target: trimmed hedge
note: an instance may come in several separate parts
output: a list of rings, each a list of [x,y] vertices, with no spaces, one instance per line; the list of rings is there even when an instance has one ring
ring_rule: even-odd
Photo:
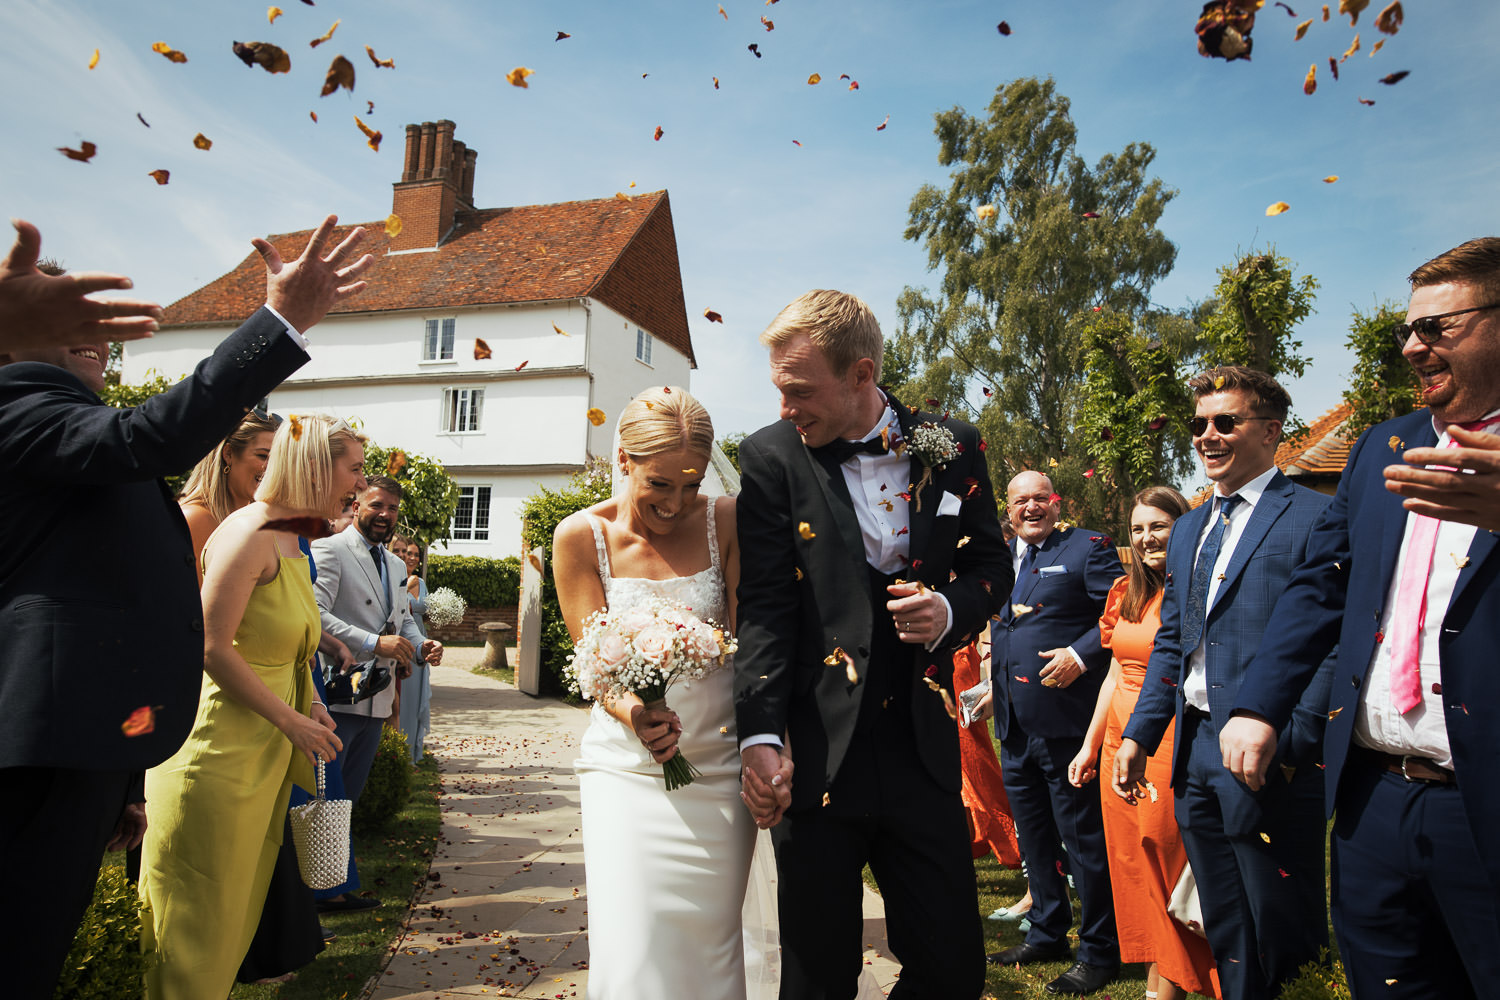
[[[431,555],[427,561],[426,580],[430,591],[447,586],[463,597],[470,606],[485,608],[513,607],[519,604],[520,576],[520,560],[514,556],[498,559],[470,556],[447,556]]]
[[[406,806],[411,794],[412,768],[411,752],[405,736],[399,729],[386,725],[381,728],[381,736],[368,778],[353,811],[352,824],[355,830],[366,832],[382,828]]]
[[[127,879],[123,865],[102,866],[94,891],[93,899],[77,931],[54,993],[55,1000],[135,1000],[144,996],[144,976],[155,956],[141,951],[141,922],[149,917],[146,904],[138,898],[136,885]],[[14,960],[27,961],[28,957],[15,955]]]

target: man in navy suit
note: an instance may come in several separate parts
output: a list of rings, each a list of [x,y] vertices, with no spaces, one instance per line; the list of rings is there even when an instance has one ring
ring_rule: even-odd
[[[1008,518],[1017,535],[1010,545],[1017,576],[1008,602],[992,627],[993,699],[1005,783],[1034,901],[1028,916],[1031,924],[1025,943],[989,956],[991,962],[1007,965],[1071,957],[1067,936],[1072,921],[1064,863],[1073,877],[1082,908],[1076,965],[1047,985],[1049,993],[1094,993],[1119,973],[1119,950],[1098,790],[1072,786],[1066,770],[1087,730],[1110,661],[1097,628],[1111,585],[1124,573],[1112,540],[1101,532],[1059,524],[1060,501],[1048,476],[1029,470],[1014,477],[1008,487]]]
[[[176,752],[194,721],[202,678],[204,648],[202,612],[189,532],[174,498],[159,477],[184,470],[212,449],[260,398],[308,360],[304,335],[335,303],[365,287],[357,278],[373,258],[345,263],[364,231],[357,229],[331,252],[326,246],[336,220],[329,216],[298,260],[285,264],[269,242],[253,241],[267,264],[267,302],[180,383],[135,408],[113,409],[101,401],[109,327],[99,327],[99,342],[70,348],[69,315],[79,304],[61,295],[55,338],[42,331],[3,331],[8,351],[0,360],[0,591],[0,618],[5,630],[0,665],[0,855],[11,860],[8,885],[26,905],[6,907],[0,917],[0,938],[20,960],[7,972],[6,996],[49,999],[94,884],[105,845],[130,846],[145,832],[141,773]],[[40,285],[24,233],[0,272],[0,301]],[[0,318],[15,312],[0,304]]]
[[[1325,747],[1327,800],[1335,815],[1331,850],[1334,925],[1350,986],[1356,998],[1494,997],[1500,986],[1500,746],[1494,732],[1500,705],[1500,558],[1495,511],[1500,504],[1493,431],[1500,416],[1500,237],[1471,240],[1414,270],[1407,322],[1395,328],[1428,408],[1369,428],[1355,444],[1333,503],[1315,530],[1313,544],[1276,606],[1277,628],[1267,636],[1221,736],[1224,765],[1254,789],[1279,747],[1276,730],[1327,649],[1339,642]],[[1429,498],[1403,502],[1397,493]]]
[[[1162,615],[1143,687],[1113,765],[1115,792],[1126,798],[1160,791],[1141,787],[1146,764],[1175,714],[1177,729],[1173,774],[1175,812],[1198,888],[1206,934],[1214,954],[1225,1000],[1268,1000],[1327,944],[1321,784],[1317,767],[1332,663],[1317,663],[1300,701],[1289,704],[1285,751],[1269,784],[1257,790],[1236,781],[1219,765],[1218,728],[1227,722],[1263,633],[1283,626],[1271,612],[1287,578],[1306,552],[1314,523],[1329,499],[1291,482],[1272,463],[1291,398],[1269,374],[1238,366],[1224,366],[1201,373],[1188,382],[1198,400],[1191,427],[1194,447],[1215,487],[1211,498],[1176,522],[1168,546]]]

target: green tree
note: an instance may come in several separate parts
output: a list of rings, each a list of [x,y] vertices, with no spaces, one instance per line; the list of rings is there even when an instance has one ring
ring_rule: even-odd
[[[1410,412],[1419,405],[1419,391],[1416,377],[1392,335],[1392,328],[1404,320],[1405,312],[1396,302],[1386,301],[1378,304],[1368,313],[1352,310],[1350,331],[1345,343],[1355,356],[1350,388],[1343,393],[1343,401],[1352,410],[1341,432],[1350,441],[1371,426]]]
[[[1311,275],[1293,276],[1292,262],[1276,253],[1273,246],[1263,253],[1251,251],[1241,255],[1233,264],[1220,268],[1211,310],[1203,322],[1203,367],[1230,364],[1247,366],[1274,375],[1303,375],[1311,358],[1299,352],[1303,344],[1293,336],[1294,328],[1312,312],[1318,282]]]
[[[458,504],[459,488],[440,463],[433,459],[392,447],[384,447],[371,441],[365,447],[365,467],[367,475],[387,475],[401,484],[403,492],[399,530],[402,534],[416,539],[423,547],[449,539],[452,520]]]
[[[737,473],[741,471],[739,461],[739,451],[740,445],[747,436],[743,431],[727,435],[715,442],[733,466]]]
[[[1076,132],[1067,98],[1057,93],[1053,81],[1026,78],[1000,86],[983,119],[956,108],[935,115],[939,163],[952,169],[947,191],[925,184],[911,201],[906,238],[926,245],[929,267],[942,275],[936,294],[907,287],[898,298],[899,331],[890,351],[897,363],[909,358],[912,372],[897,388],[903,397],[944,400],[944,408],[967,415],[980,388],[986,393],[974,419],[987,440],[992,475],[999,488],[1024,467],[1050,471],[1060,492],[1084,505],[1071,516],[1090,518],[1103,489],[1084,476],[1091,460],[1077,426],[1085,374],[1085,323],[1095,308],[1132,319],[1147,309],[1152,285],[1171,271],[1177,249],[1156,226],[1174,191],[1146,174],[1156,154],[1150,145],[1135,142],[1089,166],[1076,152]]]
[[[543,584],[541,600],[541,689],[543,694],[561,694],[567,690],[564,672],[574,645],[562,616],[550,570],[553,556],[553,536],[558,524],[569,515],[608,498],[611,494],[610,462],[603,457],[592,459],[584,469],[574,474],[564,486],[557,490],[541,487],[539,492],[528,498],[522,508],[522,536],[527,552],[538,546],[543,547]]]

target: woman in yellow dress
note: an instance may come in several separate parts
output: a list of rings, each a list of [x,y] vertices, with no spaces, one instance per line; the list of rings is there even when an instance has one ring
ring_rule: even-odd
[[[346,498],[364,486],[362,443],[346,424],[317,416],[285,421],[275,432],[267,470],[251,504],[230,514],[209,539],[203,555],[204,584],[205,677],[194,729],[174,757],[147,773],[147,826],[139,893],[151,909],[143,927],[143,944],[158,955],[146,982],[148,1000],[217,1000],[228,995],[255,930],[280,845],[291,783],[312,789],[315,760],[332,760],[341,748],[332,717],[315,696],[309,663],[320,636],[319,614],[296,532],[261,530],[268,520],[304,515],[337,516]]]

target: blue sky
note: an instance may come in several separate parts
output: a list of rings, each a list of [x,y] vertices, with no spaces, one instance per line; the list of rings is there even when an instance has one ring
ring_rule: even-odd
[[[1161,224],[1179,249],[1175,271],[1152,292],[1159,305],[1182,306],[1209,293],[1216,269],[1246,249],[1271,245],[1321,282],[1316,312],[1299,331],[1315,366],[1289,388],[1307,420],[1336,403],[1350,364],[1342,344],[1351,307],[1405,299],[1407,271],[1464,239],[1500,232],[1497,192],[1500,3],[1408,0],[1405,25],[1373,58],[1375,0],[1356,27],[1296,0],[1297,19],[1270,5],[1259,14],[1251,63],[1201,59],[1194,47],[1195,0],[975,2],[724,0],[675,0],[614,2],[279,0],[285,15],[268,25],[264,2],[171,0],[145,5],[69,0],[7,0],[0,8],[0,87],[9,96],[0,160],[4,210],[41,226],[45,250],[72,266],[131,273],[140,292],[166,303],[217,277],[244,257],[251,236],[309,227],[330,210],[346,221],[381,219],[389,212],[407,123],[449,118],[478,157],[475,199],[480,208],[610,196],[623,189],[670,191],[698,367],[691,386],[713,412],[719,432],[750,431],[776,417],[758,333],[783,304],[810,287],[840,287],[865,297],[891,335],[901,287],[934,285],[921,246],[902,240],[910,198],[924,181],[947,186],[932,133],[932,113],[958,105],[981,115],[998,86],[1023,75],[1053,76],[1070,101],[1086,161],[1141,140],[1158,150],[1153,173],[1178,191]],[[274,76],[244,66],[230,54],[231,40],[276,42],[292,55],[292,73]],[[318,97],[326,65],[341,52],[357,67],[356,91]],[[54,150],[87,138],[100,148],[92,163],[72,163]],[[367,149],[351,118],[355,112],[387,136],[379,154]],[[1326,58],[1344,51],[1357,30],[1363,46],[1332,80]],[[520,64],[535,70],[525,91],[506,84],[504,74]],[[149,49],[159,39],[188,54],[177,66]],[[1310,63],[1318,63],[1318,92],[1305,97],[1300,84]],[[376,70],[362,51],[367,43],[397,68]],[[330,43],[308,47],[337,18],[342,22]],[[1394,87],[1376,81],[1397,69],[1412,75]],[[1292,41],[1296,22],[1315,18],[1305,40]],[[158,167],[172,171],[164,188],[145,175]],[[208,153],[191,147],[200,130],[215,143]],[[1276,219],[1263,213],[1276,200],[1292,206]],[[705,307],[722,313],[724,326],[705,322]]]

